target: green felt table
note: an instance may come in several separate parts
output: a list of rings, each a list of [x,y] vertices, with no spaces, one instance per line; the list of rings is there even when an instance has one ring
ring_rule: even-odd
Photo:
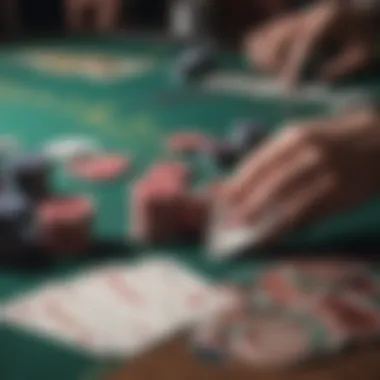
[[[95,226],[96,243],[93,253],[84,258],[62,260],[49,267],[30,269],[0,268],[0,300],[4,303],[46,281],[84,270],[114,257],[130,260],[162,247],[139,247],[128,240],[128,226],[129,192],[134,182],[154,160],[168,157],[165,147],[165,137],[180,129],[198,129],[215,136],[223,136],[237,118],[255,118],[274,130],[283,124],[285,115],[282,97],[266,99],[202,91],[199,81],[186,85],[176,83],[170,73],[181,46],[161,41],[136,38],[113,37],[100,39],[52,40],[7,46],[0,50],[0,134],[16,136],[25,151],[40,151],[45,143],[60,137],[71,136],[90,136],[97,140],[109,151],[123,152],[133,158],[133,171],[124,178],[108,184],[91,184],[70,178],[61,167],[56,167],[52,184],[57,192],[87,194],[95,198],[98,210]],[[14,327],[0,325],[0,377],[5,380],[55,379],[59,380],[88,378],[105,364],[102,360],[72,350],[50,341],[21,332]],[[282,251],[299,250],[342,249],[346,246],[363,247],[380,243],[380,201],[374,200],[362,207],[296,233],[279,244]],[[116,80],[97,81],[82,75],[66,75],[28,66],[19,57],[18,53],[47,52],[63,51],[69,54],[108,54],[127,60],[136,57],[143,57],[153,62],[152,68],[142,75],[132,77],[125,74]],[[204,250],[197,245],[164,247],[168,254],[181,258],[206,276],[217,278],[239,275],[243,269],[252,268],[259,270],[265,262],[253,258],[231,263],[216,264],[206,260]],[[291,108],[294,117],[308,117],[329,112],[329,105],[308,101],[301,101]],[[214,168],[201,160],[193,160],[196,176],[195,186],[200,186],[219,174]],[[220,69],[248,71],[241,59],[233,54],[225,53],[220,56]],[[375,94],[380,91],[380,81],[373,79],[358,83]]]

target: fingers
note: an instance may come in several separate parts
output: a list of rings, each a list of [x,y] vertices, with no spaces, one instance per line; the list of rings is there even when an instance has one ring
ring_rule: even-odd
[[[304,17],[303,22],[303,29],[291,47],[285,64],[281,71],[280,76],[289,88],[292,88],[297,85],[305,67],[318,49],[318,46],[328,32],[335,19],[337,8],[333,3],[326,3],[325,5],[318,8],[313,12],[310,13],[309,17]]]
[[[294,157],[298,155],[300,150],[309,146],[312,142],[315,129],[330,125],[331,121],[326,121],[322,120],[307,126],[294,126],[288,127],[277,136],[247,158],[230,182],[227,185],[224,193],[226,201],[236,204],[242,201],[254,189],[259,187],[266,177],[271,176],[274,171],[281,170],[287,170],[287,167],[282,167]]]
[[[234,220],[244,224],[254,225],[267,215],[271,211],[275,205],[291,196],[300,189],[308,186],[308,184],[320,176],[326,175],[326,170],[322,161],[324,159],[317,149],[306,149],[299,154],[290,162],[282,168],[279,168],[277,172],[267,178],[260,186],[253,190],[246,199],[239,205],[234,214]]]
[[[338,57],[331,61],[326,64],[322,69],[321,75],[323,79],[330,81],[336,80],[341,78],[347,75],[353,74],[365,67],[370,63],[370,51],[367,47],[360,43],[354,44],[346,48]]]
[[[250,62],[254,65],[265,71],[275,72],[279,70],[283,64],[285,53],[294,37],[297,21],[295,17],[290,17],[285,19],[277,20],[260,30],[250,33],[244,41],[244,50]]]
[[[336,183],[333,177],[327,175],[318,178],[297,192],[294,192],[292,196],[285,200],[279,206],[280,211],[277,215],[273,214],[274,219],[268,226],[266,230],[262,229],[261,241],[264,243],[273,241],[289,232],[294,230],[301,226],[304,221],[311,222],[317,217],[322,217],[322,210],[326,211],[323,206],[325,199],[335,192]]]
[[[226,198],[226,201],[235,204],[241,200],[246,195],[259,179],[263,177],[268,171],[276,169],[279,165],[279,161],[289,159],[288,155],[292,155],[292,150],[287,148],[293,144],[287,137],[283,138],[279,136],[276,137],[252,155],[247,158],[237,173],[227,185],[224,194]]]
[[[330,164],[330,148],[328,135],[321,143],[321,133],[327,134],[329,130],[334,128],[339,129],[345,118],[332,120],[321,120],[301,126],[294,126],[286,129],[276,138],[262,147],[257,156],[253,155],[247,160],[237,174],[226,187],[224,194],[224,200],[227,204],[229,215],[233,224],[258,226],[258,230],[268,230],[269,237],[296,223],[296,219],[304,214],[308,214],[307,209],[309,203],[313,204],[315,192],[324,196],[327,189],[331,192],[336,183],[335,166]],[[330,202],[325,199],[327,205]],[[277,231],[271,232],[272,228]],[[264,228],[260,225],[264,223]]]

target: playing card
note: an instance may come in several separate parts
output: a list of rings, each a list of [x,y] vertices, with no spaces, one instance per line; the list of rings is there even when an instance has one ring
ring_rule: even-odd
[[[89,329],[74,319],[63,310],[59,301],[62,294],[62,289],[53,284],[42,288],[41,291],[36,291],[4,307],[4,319],[8,322],[25,329],[33,333],[38,333],[50,338],[54,338],[59,337],[66,344],[74,346],[81,349],[88,349],[93,343],[93,338]]]
[[[90,271],[75,278],[69,278],[36,290],[6,305],[5,314],[7,321],[38,334],[41,334],[100,356],[130,356],[138,354],[196,322],[203,316],[212,312],[223,305],[223,298],[216,288],[178,262],[157,258],[129,265],[119,263]]]
[[[183,324],[187,325],[198,321],[213,313],[217,310],[224,307],[228,302],[228,297],[214,286],[204,281],[201,277],[190,271],[174,263],[168,263],[164,269],[167,274],[167,287],[171,289],[170,297],[173,299],[170,312],[173,319],[176,319],[178,324]]]
[[[254,248],[268,233],[282,216],[282,209],[278,208],[254,225],[236,225],[230,223],[229,212],[227,205],[216,204],[213,208],[213,212],[210,222],[207,245],[209,257],[215,260],[224,260],[233,258],[249,248]]]
[[[288,91],[286,84],[282,83],[274,78],[267,77],[250,73],[245,74],[240,72],[228,71],[218,71],[208,76],[203,83],[203,88],[207,91],[213,92],[239,95],[257,99],[258,98],[288,98]],[[299,102],[310,101],[329,105],[332,104],[337,108],[336,104],[348,104],[348,99],[352,99],[363,98],[363,91],[359,88],[339,90],[333,89],[328,86],[321,84],[316,84],[306,83],[292,95],[292,100]]]

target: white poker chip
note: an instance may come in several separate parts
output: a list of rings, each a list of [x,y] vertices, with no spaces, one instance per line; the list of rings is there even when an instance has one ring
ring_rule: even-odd
[[[47,144],[44,148],[44,154],[51,159],[55,161],[62,162],[69,162],[73,160],[84,158],[91,157],[99,153],[101,150],[100,146],[95,142],[90,139],[84,138],[68,138],[66,139],[61,139],[51,143]]]

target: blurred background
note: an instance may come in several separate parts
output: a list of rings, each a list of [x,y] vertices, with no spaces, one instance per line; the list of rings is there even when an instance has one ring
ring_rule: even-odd
[[[217,40],[227,46],[234,47],[238,46],[247,29],[259,24],[264,20],[306,2],[306,0],[181,0],[31,0],[0,0],[1,6],[1,33],[2,39],[28,38],[36,36],[44,36],[61,35],[67,33],[80,33],[84,34],[101,33],[123,33],[148,32],[164,34],[168,34],[175,38],[180,33],[177,28],[189,28],[188,32],[199,30],[200,25]]]

